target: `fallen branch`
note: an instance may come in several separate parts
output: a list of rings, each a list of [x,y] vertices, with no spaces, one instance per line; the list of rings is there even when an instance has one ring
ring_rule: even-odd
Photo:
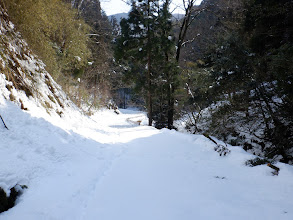
[[[143,119],[139,119],[136,115],[135,117],[131,117],[126,119],[126,121],[132,124],[139,125],[141,124],[142,120]]]
[[[217,145],[214,148],[215,151],[219,153],[220,156],[225,156],[231,152],[228,148],[224,146],[219,144],[212,138],[207,134],[205,132],[203,135]]]
[[[270,163],[269,163],[266,165],[273,169],[275,170],[272,172],[274,175],[278,175],[280,168],[279,168],[275,166]]]
[[[0,117],[3,123],[4,127],[8,130],[9,130],[4,121],[1,115],[0,116]]]
[[[219,144],[207,134],[205,132],[203,135],[217,145]]]

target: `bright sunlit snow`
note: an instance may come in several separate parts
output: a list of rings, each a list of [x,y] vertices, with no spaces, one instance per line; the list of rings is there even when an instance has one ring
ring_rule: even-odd
[[[264,219],[293,219],[293,167],[280,163],[276,164],[281,169],[278,176],[273,176],[271,168],[264,165],[252,168],[244,165],[245,161],[253,156],[245,152],[239,147],[229,147],[232,153],[225,157],[220,157],[214,150],[214,144],[204,136],[185,134],[165,129],[161,130],[146,126],[147,121],[145,113],[132,110],[121,110],[119,115],[110,110],[100,110],[90,117],[82,115],[76,108],[68,107],[61,119],[57,114],[49,116],[43,107],[37,106],[34,100],[22,97],[29,111],[24,111],[3,97],[7,92],[2,74],[0,84],[0,112],[9,130],[5,129],[0,120],[0,186],[9,194],[9,189],[17,184],[28,186],[12,209],[0,214],[1,220],[108,220],[176,220],[215,219],[231,220]],[[16,97],[21,96],[15,92]]]

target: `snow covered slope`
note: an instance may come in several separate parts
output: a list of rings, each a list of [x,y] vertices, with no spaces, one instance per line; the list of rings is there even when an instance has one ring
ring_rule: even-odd
[[[33,110],[27,112],[0,96],[0,112],[4,118],[9,130],[0,125],[0,186],[7,191],[16,184],[24,184],[28,186],[15,207],[1,214],[0,219],[27,219],[31,220],[48,219],[60,219],[111,220],[115,219],[128,220],[153,220],[236,219],[293,219],[293,167],[285,164],[277,164],[281,169],[278,176],[273,176],[268,166],[246,167],[243,163],[252,156],[237,147],[230,147],[232,152],[226,157],[220,157],[213,149],[213,143],[203,136],[183,134],[175,131],[157,130],[151,127],[135,124],[141,120],[146,123],[145,113],[126,110],[118,115],[109,110],[100,111],[90,117],[84,116],[72,108],[64,117],[48,116],[47,112],[37,108],[33,101],[28,107]]]

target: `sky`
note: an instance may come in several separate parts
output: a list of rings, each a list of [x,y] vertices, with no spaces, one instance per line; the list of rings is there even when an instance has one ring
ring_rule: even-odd
[[[102,8],[106,13],[108,16],[111,15],[121,13],[126,13],[130,10],[130,6],[126,3],[124,3],[128,0],[101,0],[101,4]],[[171,6],[171,10],[175,9],[173,13],[183,13],[183,9],[180,6],[181,5],[183,0],[173,0]],[[200,4],[202,0],[196,0],[196,4]],[[175,7],[178,6],[180,7]]]

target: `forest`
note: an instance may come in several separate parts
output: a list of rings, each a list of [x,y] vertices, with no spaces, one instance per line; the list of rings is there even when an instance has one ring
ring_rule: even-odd
[[[248,163],[252,165],[277,161],[293,164],[293,4],[293,0],[204,0],[198,7],[193,0],[183,1],[184,15],[180,19],[173,16],[170,8],[171,0],[130,0],[131,9],[127,17],[119,21],[112,17],[108,17],[102,9],[99,0],[0,0],[1,6],[6,9],[12,22],[33,51],[44,62],[47,70],[68,95],[74,103],[87,114],[91,114],[91,109],[103,107],[137,107],[147,112],[149,127],[176,129],[179,122],[185,124],[185,129],[190,133],[214,136],[233,146],[239,146],[260,157]]]

